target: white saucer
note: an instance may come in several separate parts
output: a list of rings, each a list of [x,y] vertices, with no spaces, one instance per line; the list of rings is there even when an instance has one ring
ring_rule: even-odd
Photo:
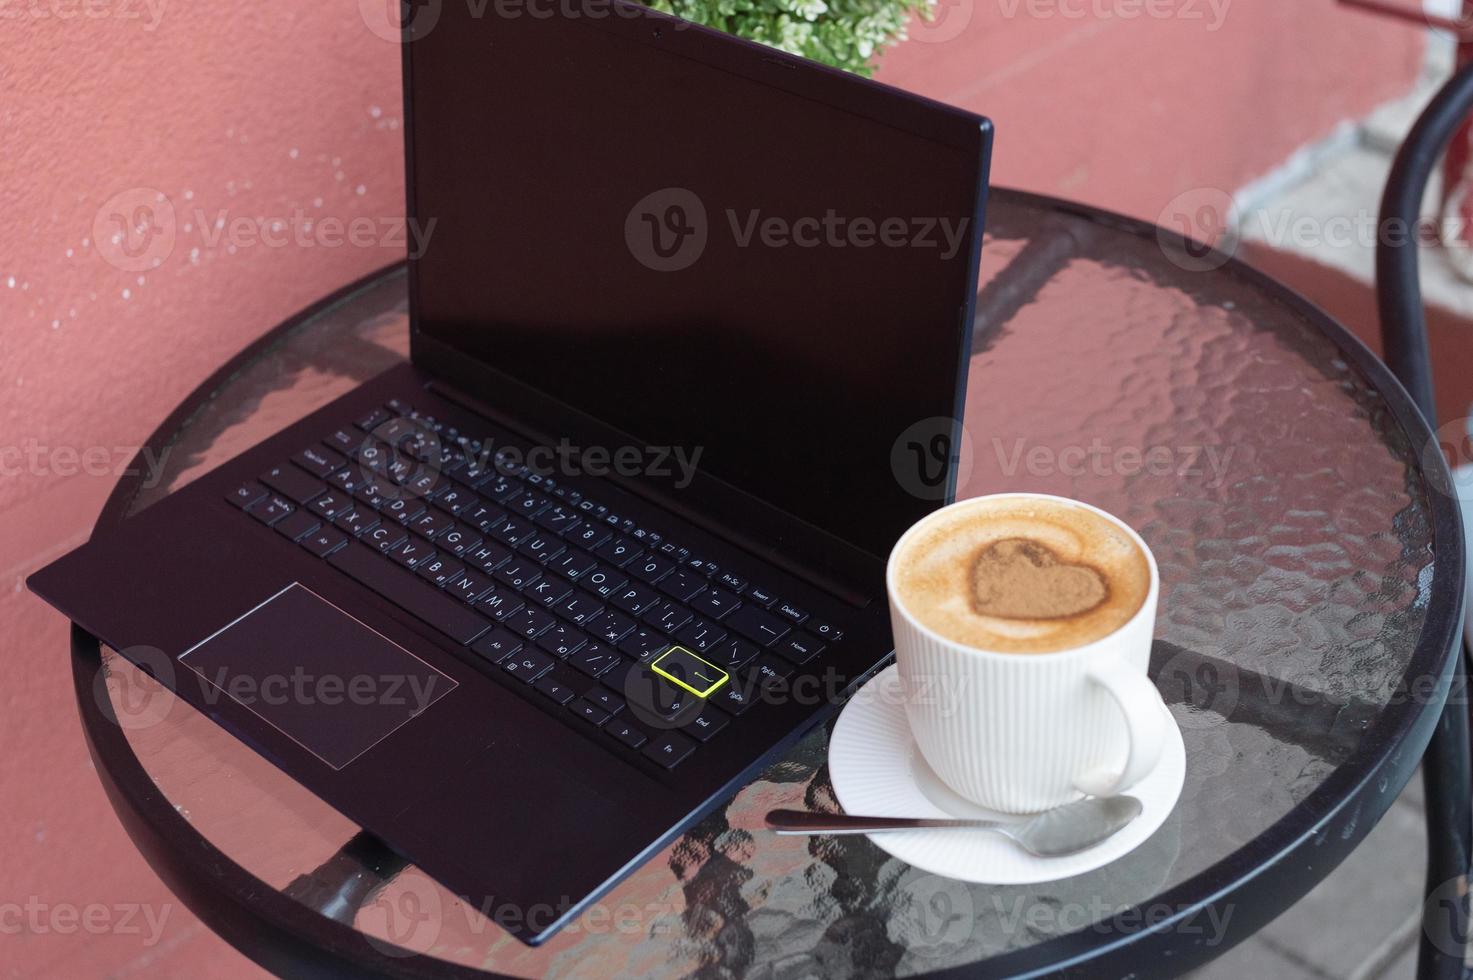
[[[924,760],[911,735],[904,708],[897,667],[892,665],[865,685],[844,708],[832,734],[828,751],[829,772],[836,798],[845,812],[866,815],[1019,820],[972,804],[943,784]],[[1063,857],[1042,858],[1031,855],[1001,835],[986,831],[943,830],[892,832],[867,835],[874,844],[895,857],[932,874],[977,883],[1004,885],[1042,883],[1086,873],[1117,860],[1147,840],[1164,822],[1180,797],[1185,775],[1185,752],[1181,732],[1167,711],[1170,723],[1160,762],[1147,777],[1128,790],[1144,807],[1142,815],[1114,836],[1089,850]]]

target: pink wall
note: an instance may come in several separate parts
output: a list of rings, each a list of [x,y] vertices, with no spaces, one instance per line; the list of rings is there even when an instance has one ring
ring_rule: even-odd
[[[50,908],[141,903],[166,917],[157,944],[121,931],[67,934],[51,925],[0,936],[0,975],[85,975],[141,969],[163,976],[234,976],[250,968],[173,901],[133,851],[101,793],[73,717],[63,621],[19,589],[23,574],[82,538],[129,452],[186,393],[231,354],[310,300],[399,256],[403,246],[379,241],[383,221],[399,213],[402,194],[397,48],[368,27],[385,3],[243,4],[203,0],[30,0],[0,6],[6,40],[0,57],[0,315],[4,354],[0,364],[0,631],[10,672],[0,695],[0,840],[4,840],[0,930],[7,929],[7,902]],[[1206,18],[1124,19],[1119,12],[1160,7],[1136,0],[951,0],[950,16],[884,58],[881,79],[992,114],[999,126],[995,175],[1000,182],[1097,202],[1154,219],[1177,192],[1204,185],[1231,189],[1280,162],[1293,148],[1406,88],[1420,62],[1420,40],[1414,33],[1336,10],[1331,0],[1231,4],[1218,26],[1209,0],[1194,0]],[[163,231],[114,243],[116,213]],[[272,248],[240,221],[273,234],[313,243]],[[328,244],[355,219],[366,242]],[[1077,18],[1059,11],[1117,11]]]

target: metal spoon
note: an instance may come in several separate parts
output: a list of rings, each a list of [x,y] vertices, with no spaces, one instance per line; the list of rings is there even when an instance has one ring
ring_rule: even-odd
[[[885,817],[817,813],[782,809],[770,811],[766,818],[768,827],[780,834],[790,835],[807,834],[861,834],[922,829],[965,829],[994,831],[1007,837],[1032,854],[1044,857],[1067,855],[1087,849],[1109,838],[1139,816],[1143,808],[1139,800],[1131,795],[1104,798],[1088,798],[1052,809],[1020,822],[983,820]]]

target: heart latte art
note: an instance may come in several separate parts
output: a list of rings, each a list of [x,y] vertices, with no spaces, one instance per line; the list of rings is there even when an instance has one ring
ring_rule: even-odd
[[[972,570],[972,607],[979,615],[1015,619],[1056,619],[1080,616],[1099,606],[1108,597],[1108,587],[1101,573],[1091,566],[1064,562],[1045,544],[1025,538],[1013,538],[993,542],[978,555]]]
[[[951,510],[924,524],[906,539],[894,560],[896,599],[924,626],[953,641],[986,650],[1008,653],[1045,653],[1077,647],[1109,635],[1130,620],[1144,602],[1150,586],[1150,568],[1144,552],[1127,533],[1097,512],[1065,501],[994,497]]]

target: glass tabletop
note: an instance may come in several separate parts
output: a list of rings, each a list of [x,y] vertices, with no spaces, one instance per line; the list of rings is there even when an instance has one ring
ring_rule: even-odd
[[[775,806],[838,810],[826,770],[827,728],[815,732],[542,948],[524,947],[491,922],[496,910],[468,907],[411,866],[398,873],[357,912],[352,924],[382,951],[413,950],[464,965],[524,976],[682,976],[700,971],[771,977],[919,972],[976,962],[1085,928],[1203,874],[1296,808],[1359,749],[1365,731],[1403,689],[1428,609],[1433,558],[1429,486],[1419,454],[1374,385],[1307,309],[1234,262],[1221,266],[1095,214],[1062,210],[1023,195],[996,192],[989,211],[963,441],[961,497],[1012,489],[1060,493],[1104,507],[1138,528],[1158,557],[1163,584],[1152,671],[1186,740],[1187,781],[1174,813],[1142,847],[1106,868],[1051,884],[1017,887],[974,886],[918,871],[860,837],[777,838],[761,829],[763,815]],[[122,659],[105,651],[111,701],[130,745],[156,786],[205,838],[269,886],[282,890],[332,857],[359,829]],[[156,485],[136,485],[131,510],[143,507],[406,357],[408,339],[404,275],[392,271],[305,320],[209,394],[175,434]]]

